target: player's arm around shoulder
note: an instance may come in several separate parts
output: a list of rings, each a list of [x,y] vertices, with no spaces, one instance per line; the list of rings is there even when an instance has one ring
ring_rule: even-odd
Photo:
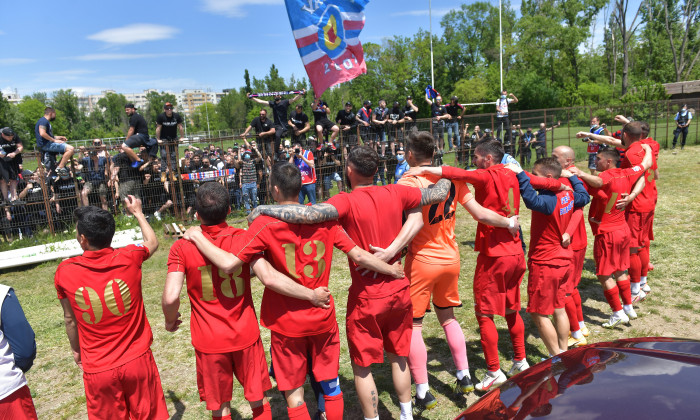
[[[204,234],[200,226],[193,226],[186,230],[183,238],[193,243],[203,256],[204,255],[210,261],[216,261],[216,266],[228,274],[234,273],[239,268],[243,265],[243,261],[233,254],[219,248],[210,241]]]
[[[476,221],[490,226],[502,228],[507,228],[513,235],[517,235],[520,227],[519,223],[519,219],[517,215],[508,218],[482,206],[474,199],[472,194],[468,193],[468,200],[461,205],[469,212]]]
[[[310,289],[296,282],[287,276],[276,270],[268,261],[263,258],[259,258],[251,263],[251,268],[255,274],[264,286],[282,295],[310,302],[314,306],[326,309],[330,308],[330,299],[331,293],[327,287],[319,287],[315,289]]]
[[[155,233],[145,217],[142,208],[141,200],[130,194],[124,201],[126,209],[136,218],[142,231],[142,235],[144,240],[143,244],[149,251],[149,257],[153,255],[157,250],[159,245],[157,237]]]

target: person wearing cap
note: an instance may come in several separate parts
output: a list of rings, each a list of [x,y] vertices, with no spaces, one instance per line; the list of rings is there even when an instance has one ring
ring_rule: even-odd
[[[369,138],[369,132],[371,123],[372,115],[372,102],[366,99],[363,103],[363,107],[357,112],[356,116],[356,120],[359,124],[360,128],[359,132],[363,145],[365,145],[373,140]]]
[[[354,129],[357,125],[356,115],[352,108],[354,107],[351,102],[347,101],[344,105],[344,108],[338,111],[335,120],[341,131],[345,146],[349,148],[349,147],[357,145],[357,135]]]
[[[407,131],[416,129],[416,121],[418,117],[418,113],[419,109],[413,102],[412,96],[407,96],[406,105],[403,110],[404,114],[404,130]]]
[[[46,107],[44,111],[44,115],[39,119],[35,125],[35,135],[37,147],[40,151],[49,153],[54,155],[60,153],[63,155],[55,170],[60,177],[65,178],[69,177],[69,172],[65,167],[72,156],[75,148],[67,143],[67,138],[63,136],[54,136],[52,130],[51,121],[56,120],[56,111],[51,107]]]
[[[518,98],[512,93],[509,94],[506,90],[503,90],[500,97],[496,100],[496,116],[497,138],[502,139],[501,134],[504,130],[507,137],[508,137],[506,143],[511,141],[509,128],[510,126],[508,105],[511,103],[518,103]]]
[[[282,98],[282,94],[279,93],[275,95],[273,101],[265,101],[254,97],[250,99],[257,103],[271,107],[273,114],[273,119],[275,130],[274,150],[276,154],[279,150],[281,142],[281,138],[287,136],[288,114],[288,109],[291,104],[299,100],[302,96],[306,94],[305,88],[303,91],[295,96],[290,100]]]
[[[674,136],[672,144],[672,149],[675,149],[679,135],[682,134],[681,145],[681,149],[683,149],[685,145],[688,132],[688,127],[693,117],[692,114],[688,109],[687,103],[683,105],[677,113],[674,119],[678,127],[674,131]]]
[[[445,121],[451,119],[451,116],[447,112],[444,105],[442,105],[442,98],[439,94],[433,102],[426,92],[425,98],[426,102],[430,105],[431,109],[432,125],[432,133],[437,145],[437,150],[435,155],[438,157],[442,156],[444,148],[444,143]]]
[[[273,141],[276,130],[273,122],[267,116],[267,109],[260,109],[259,116],[254,118],[244,132],[239,136],[245,139],[251,130],[251,129],[255,128],[256,133],[264,148],[266,155],[270,155],[274,152],[273,148]]]
[[[8,184],[9,186],[9,200],[13,205],[24,204],[18,197],[17,192],[17,187],[22,159],[23,144],[21,139],[17,135],[11,128],[5,127],[0,130],[0,188],[2,192],[2,202],[8,201]]]
[[[397,141],[403,141],[404,136],[403,135],[405,116],[403,111],[400,107],[399,101],[395,101],[388,113],[387,122],[386,121],[388,135],[390,143],[391,154],[395,156],[396,145]]]
[[[450,117],[446,124],[448,136],[448,144],[450,152],[454,147],[461,148],[461,142],[459,130],[459,124],[466,110],[459,102],[457,96],[452,96],[450,103],[445,106],[446,112]]]
[[[395,180],[394,183],[398,183],[401,178],[405,172],[409,170],[410,168],[407,161],[406,162],[405,150],[403,147],[399,147],[396,151],[396,155],[397,163],[394,173]]]
[[[177,163],[177,148],[178,132],[182,138],[184,135],[183,119],[178,113],[174,112],[172,103],[166,102],[164,106],[164,111],[157,116],[156,121],[156,131],[155,136],[157,142],[160,146],[162,165],[165,168],[169,168],[174,171]]]
[[[303,104],[297,104],[294,111],[291,112],[289,120],[287,124],[292,130],[291,142],[297,143],[306,144],[306,133],[308,133],[310,129],[309,116],[303,112]],[[290,143],[287,139],[285,142],[285,147],[289,147]],[[279,152],[278,148],[277,152]]]
[[[150,139],[148,131],[148,126],[143,116],[137,113],[134,103],[127,103],[124,110],[129,117],[129,128],[126,135],[126,139],[122,145],[123,152],[130,158],[132,167],[137,168],[145,162],[132,150],[141,146],[145,146],[151,159],[157,157],[157,142]]]

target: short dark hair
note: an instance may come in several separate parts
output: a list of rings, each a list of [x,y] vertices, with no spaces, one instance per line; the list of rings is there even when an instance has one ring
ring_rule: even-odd
[[[195,208],[198,215],[202,220],[205,225],[215,225],[224,222],[229,212],[230,207],[228,190],[224,186],[217,182],[205,182],[197,189],[195,203]]]
[[[562,168],[556,158],[550,157],[545,157],[537,160],[534,164],[533,168],[539,168],[546,174],[552,175],[553,178],[558,178],[561,176]]]
[[[55,110],[53,107],[47,106],[44,111],[44,115],[47,115],[56,111]]]
[[[348,155],[347,160],[348,164],[352,165],[353,169],[359,173],[362,177],[372,177],[377,171],[379,163],[379,157],[376,151],[368,146],[360,146],[351,150]]]
[[[640,139],[643,133],[642,123],[639,121],[632,121],[624,125],[623,129],[623,133],[628,136],[634,141]]]
[[[292,163],[288,162],[277,162],[272,167],[270,177],[270,186],[273,187],[277,186],[284,198],[289,198],[298,197],[302,184],[300,169]]]
[[[129,108],[134,109],[136,108],[134,104],[132,103],[126,103],[125,105],[125,109]]]
[[[620,158],[619,152],[615,149],[604,149],[602,150],[601,150],[597,153],[600,158],[606,159],[610,159],[616,164],[619,162]]]
[[[477,143],[475,147],[475,152],[480,152],[478,153],[485,156],[491,154],[493,159],[496,164],[501,163],[505,152],[500,142],[493,140],[489,139],[485,139]]]
[[[650,132],[650,127],[649,123],[642,121],[641,123],[642,137],[647,138]]]
[[[433,137],[429,132],[421,131],[411,131],[408,135],[406,145],[406,149],[415,155],[416,159],[421,161],[429,159],[432,159],[435,149],[435,142]]]
[[[76,222],[76,229],[79,235],[84,235],[90,245],[98,249],[106,248],[110,246],[115,232],[115,222],[113,216],[107,211],[94,206],[85,206],[76,208],[73,212],[73,217]]]

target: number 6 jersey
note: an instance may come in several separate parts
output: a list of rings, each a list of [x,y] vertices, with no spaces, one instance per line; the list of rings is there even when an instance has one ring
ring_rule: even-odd
[[[95,251],[85,251],[82,255],[71,258],[60,263],[55,274],[55,285],[59,299],[69,299],[77,323],[83,368],[86,373],[98,373],[120,366],[144,354],[149,348],[152,342],[152,332],[146,316],[143,304],[141,283],[142,279],[141,264],[150,256],[148,248],[140,244],[119,249],[107,248]]]

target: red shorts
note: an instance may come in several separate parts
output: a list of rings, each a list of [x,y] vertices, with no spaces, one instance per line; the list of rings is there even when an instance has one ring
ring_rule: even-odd
[[[654,233],[653,226],[655,214],[655,211],[652,211],[651,214],[651,218],[649,234],[649,241],[654,240]],[[648,242],[646,245],[649,246]]]
[[[529,262],[529,273],[527,290],[528,294],[528,301],[527,312],[543,315],[552,315],[555,309],[559,309],[564,308],[566,295],[567,295],[571,278],[572,265],[558,266],[550,265],[537,262]]]
[[[84,373],[83,377],[86,395],[88,418],[93,419],[169,419],[157,366],[154,359],[150,348],[146,353],[123,365],[103,372],[95,373]]]
[[[459,297],[458,282],[460,271],[460,266],[459,262],[448,265],[426,263],[412,258],[406,258],[406,262],[405,269],[411,282],[410,287],[410,294],[413,307],[413,318],[420,318],[424,317],[426,310],[429,309],[431,297],[434,305],[439,308],[457,307],[461,306],[461,301]]]
[[[359,366],[367,367],[374,363],[383,363],[383,350],[399,356],[407,356],[410,348],[412,329],[412,305],[408,287],[389,296],[378,298],[362,298],[352,296],[348,297],[346,324],[346,331],[350,355],[352,362]]]
[[[596,264],[596,274],[599,275],[609,276],[619,271],[624,271],[628,269],[630,265],[630,256],[629,252],[630,244],[630,232],[626,225],[625,228],[601,234],[595,236],[594,247],[594,257]]]
[[[506,310],[520,311],[521,307],[520,296],[520,286],[526,269],[523,254],[508,256],[490,257],[480,253],[477,260],[473,286],[475,311],[480,314],[505,316]]]
[[[630,247],[645,247],[653,237],[652,229],[653,231],[653,220],[654,212],[648,212],[640,213],[638,212],[626,212],[626,220],[631,233],[630,240]]]
[[[197,384],[201,401],[205,401],[207,410],[219,410],[222,404],[232,400],[233,374],[243,387],[245,399],[252,402],[263,400],[264,392],[272,388],[270,381],[262,342],[259,338],[254,344],[242,350],[225,353],[205,353],[195,350],[196,364]]]
[[[570,285],[570,289],[569,293],[573,292],[573,289],[577,288],[580,283],[582,277],[582,273],[584,265],[586,252],[586,248],[579,250],[573,250],[573,267]]]
[[[24,385],[0,401],[0,420],[37,420],[37,416],[30,391],[27,385]]]
[[[317,382],[338,378],[339,372],[339,362],[340,352],[339,335],[337,323],[331,331],[310,336],[298,337],[289,337],[271,330],[271,354],[277,383],[279,391],[288,391],[293,390],[304,385],[308,370],[308,362],[311,362],[311,369]]]

